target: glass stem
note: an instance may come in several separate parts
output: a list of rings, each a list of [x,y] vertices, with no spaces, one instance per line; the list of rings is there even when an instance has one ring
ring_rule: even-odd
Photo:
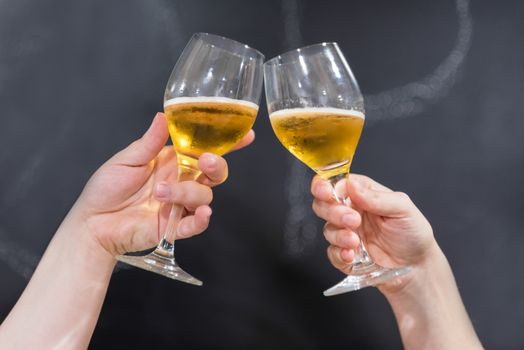
[[[184,207],[180,205],[172,205],[169,215],[165,231],[162,239],[159,243],[154,252],[154,253],[164,258],[175,260],[174,249],[174,242],[176,238],[177,228],[184,212]],[[178,182],[195,180],[201,173],[198,169],[197,160],[186,156],[178,155]]]
[[[351,201],[347,193],[347,186],[346,181],[350,173],[344,173],[337,175],[333,176],[328,179],[332,187],[332,191],[333,195],[337,202],[343,204],[347,206],[351,206]],[[359,245],[355,252],[354,258],[352,264],[353,268],[365,267],[374,264],[366,249],[361,236],[359,234],[360,241]]]

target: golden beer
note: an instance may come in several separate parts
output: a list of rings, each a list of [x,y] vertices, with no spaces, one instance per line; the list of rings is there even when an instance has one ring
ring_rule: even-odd
[[[215,154],[222,155],[234,147],[247,133],[253,125],[258,111],[258,106],[254,103],[226,98],[212,97],[183,97],[169,100],[164,105],[165,112],[172,141],[178,154],[196,159],[204,152],[210,152]]]
[[[298,108],[277,111],[270,115],[271,125],[278,139],[292,154],[324,178],[348,172],[360,137],[364,122],[364,114],[360,111],[331,108]]]

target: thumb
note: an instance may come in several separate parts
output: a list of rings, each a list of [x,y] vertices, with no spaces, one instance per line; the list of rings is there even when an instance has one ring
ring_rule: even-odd
[[[129,166],[141,166],[147,164],[156,157],[163,148],[168,138],[168,131],[166,118],[164,114],[159,112],[154,118],[149,128],[140,139],[136,140],[127,147],[115,155],[110,161],[112,163],[116,163]]]
[[[361,209],[375,215],[390,217],[402,217],[409,213],[413,207],[413,204],[408,195],[404,193],[400,192],[387,191],[379,189],[375,186],[373,180],[365,177],[350,178],[348,188],[350,198],[355,205]]]

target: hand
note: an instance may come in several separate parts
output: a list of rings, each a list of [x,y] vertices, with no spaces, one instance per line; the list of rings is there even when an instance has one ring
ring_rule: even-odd
[[[312,182],[312,192],[315,198],[313,205],[314,212],[321,218],[327,221],[324,231],[325,237],[330,244],[328,251],[328,256],[331,262],[336,268],[345,273],[349,273],[351,269],[351,262],[361,237],[370,255],[376,263],[382,266],[389,267],[411,266],[415,271],[418,266],[422,266],[428,258],[438,247],[434,239],[430,224],[406,194],[399,192],[395,192],[365,176],[352,174],[346,184],[346,190],[352,203],[350,207],[337,203],[333,196],[330,184],[317,176]],[[405,277],[378,287],[384,292],[391,291],[403,287],[407,282],[410,274]]]
[[[395,314],[405,349],[482,349],[460,297],[450,266],[435,240],[430,224],[405,193],[395,192],[365,176],[352,174],[348,180],[343,180],[336,184],[336,192],[350,198],[350,206],[345,206],[337,203],[333,197],[331,185],[318,177],[313,180],[312,192],[315,197],[313,208],[316,214],[327,221],[324,231],[325,236],[329,243],[328,256],[334,266],[346,274],[350,271],[353,258],[361,237],[370,255],[377,264],[386,267],[411,266],[411,271],[405,275],[377,286],[387,299]]]
[[[175,183],[177,174],[177,163],[176,154],[171,146],[165,146],[168,136],[166,117],[159,112],[154,119],[148,131],[138,140],[114,156],[98,169],[88,182],[73,209],[72,213],[84,227],[90,237],[111,256],[151,248],[159,242],[166,226],[170,208],[172,203],[184,206],[187,213],[178,224],[176,239],[187,238],[202,232],[208,227],[211,212],[210,203],[212,199],[211,187],[220,184],[226,180],[228,172],[226,162],[222,157],[207,153],[202,155],[199,159],[198,165],[202,173],[196,181],[187,181]],[[234,149],[239,149],[251,143],[255,136],[251,130]]]

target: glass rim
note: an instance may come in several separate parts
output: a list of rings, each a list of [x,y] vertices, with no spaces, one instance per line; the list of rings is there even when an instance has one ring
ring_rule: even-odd
[[[284,64],[296,62],[301,54],[306,54],[306,55],[320,52],[319,48],[331,47],[337,50],[340,50],[337,42],[322,42],[313,44],[298,48],[287,51],[272,58],[265,62],[264,65],[267,66],[283,65]]]
[[[228,51],[234,54],[241,56],[245,56],[263,60],[265,59],[265,56],[258,50],[248,45],[233,39],[223,36],[215,34],[204,32],[198,32],[193,34],[192,39],[196,39],[201,40],[209,44],[214,45],[223,50]],[[224,44],[228,44],[227,48]]]

